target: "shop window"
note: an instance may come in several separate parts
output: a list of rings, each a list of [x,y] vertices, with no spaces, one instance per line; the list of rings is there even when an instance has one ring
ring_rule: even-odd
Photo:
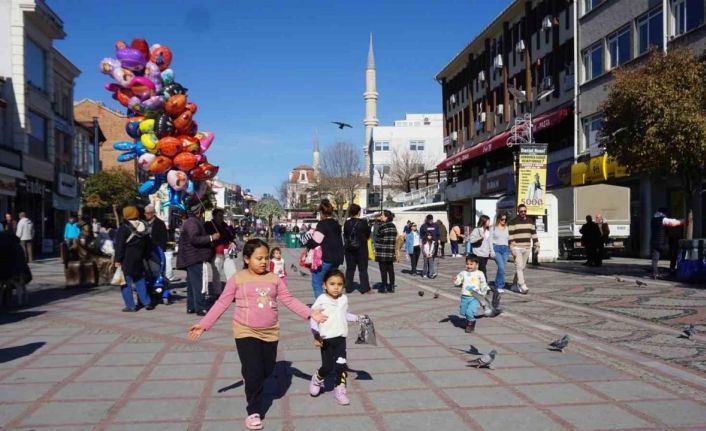
[[[638,54],[643,54],[654,48],[663,48],[663,39],[662,10],[658,8],[648,13],[637,19],[638,45]]]
[[[629,26],[619,31],[608,37],[609,61],[609,68],[612,69],[627,62],[631,59],[631,32]]]

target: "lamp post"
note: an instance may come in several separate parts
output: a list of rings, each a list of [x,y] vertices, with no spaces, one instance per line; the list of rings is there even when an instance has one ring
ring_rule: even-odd
[[[384,178],[385,174],[384,170],[384,166],[377,166],[376,170],[380,178],[380,185],[381,189],[380,196],[380,209],[381,213],[383,211],[384,193]]]

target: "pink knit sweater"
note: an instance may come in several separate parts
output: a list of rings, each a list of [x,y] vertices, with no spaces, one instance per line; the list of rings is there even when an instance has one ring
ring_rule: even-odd
[[[251,275],[247,270],[239,272],[228,280],[224,290],[217,301],[199,323],[202,328],[209,330],[235,299],[235,309],[233,320],[239,324],[253,328],[272,328],[278,324],[278,313],[277,302],[278,298],[289,310],[307,320],[311,315],[311,309],[293,296],[288,290],[284,281],[272,272],[257,276]]]

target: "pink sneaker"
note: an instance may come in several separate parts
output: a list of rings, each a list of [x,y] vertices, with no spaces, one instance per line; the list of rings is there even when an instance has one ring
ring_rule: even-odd
[[[334,396],[337,403],[341,405],[348,405],[350,404],[350,400],[347,396],[347,389],[345,385],[344,384],[340,384],[334,388]]]
[[[319,395],[324,384],[324,381],[318,378],[318,376],[317,371],[314,371],[311,381],[310,380],[309,391],[310,395],[314,397]]]
[[[259,430],[263,429],[263,425],[259,414],[252,414],[245,419],[245,425],[247,429],[252,430]]]

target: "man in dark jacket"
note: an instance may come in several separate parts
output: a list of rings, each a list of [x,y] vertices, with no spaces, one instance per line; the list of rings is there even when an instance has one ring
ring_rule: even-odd
[[[209,235],[206,231],[204,222],[202,217],[204,209],[199,201],[189,207],[187,220],[182,224],[179,242],[179,251],[177,257],[177,268],[187,270],[187,313],[202,316],[206,314],[206,308],[204,296],[202,292],[203,262],[210,262],[213,255],[213,243],[220,238],[220,234],[216,233]]]
[[[367,270],[368,264],[368,248],[367,244],[370,237],[370,228],[367,221],[359,219],[361,209],[359,205],[355,204],[350,204],[348,211],[350,217],[344,224],[343,230],[344,238],[344,252],[346,264],[346,285],[348,290],[352,292],[354,275],[357,266],[359,272],[360,286],[360,293],[365,294],[371,292]]]
[[[427,233],[431,233],[432,237],[434,253],[435,258],[437,256],[439,244],[440,237],[438,228],[433,219],[433,215],[428,214],[425,219],[425,223],[421,227],[419,231],[420,233],[420,238],[426,238]]]
[[[586,251],[587,256],[587,260],[583,265],[594,266],[600,266],[602,262],[599,254],[599,250],[601,238],[601,232],[599,227],[593,220],[591,215],[586,215],[586,222],[580,229],[581,237],[581,241]]]
[[[160,247],[162,251],[166,251],[168,239],[168,231],[165,222],[156,216],[155,209],[153,205],[147,205],[144,210],[145,218],[151,238],[152,244]]]
[[[668,254],[669,250],[669,230],[681,227],[686,225],[684,220],[670,218],[666,216],[667,210],[662,207],[654,214],[651,223],[651,232],[650,245],[651,253],[653,278],[660,278],[659,265],[660,257]]]
[[[445,257],[445,252],[444,248],[448,240],[448,232],[446,227],[441,219],[437,219],[436,223],[437,230],[439,233],[439,245],[440,257],[443,258]]]
[[[149,249],[149,241],[146,223],[139,219],[139,212],[135,206],[129,206],[122,209],[123,219],[116,234],[115,247],[115,268],[121,268],[125,278],[126,284],[121,287],[123,297],[125,304],[124,312],[132,312],[137,311],[132,292],[132,285],[134,284],[139,299],[148,311],[154,308],[146,289],[144,260],[148,257]]]

